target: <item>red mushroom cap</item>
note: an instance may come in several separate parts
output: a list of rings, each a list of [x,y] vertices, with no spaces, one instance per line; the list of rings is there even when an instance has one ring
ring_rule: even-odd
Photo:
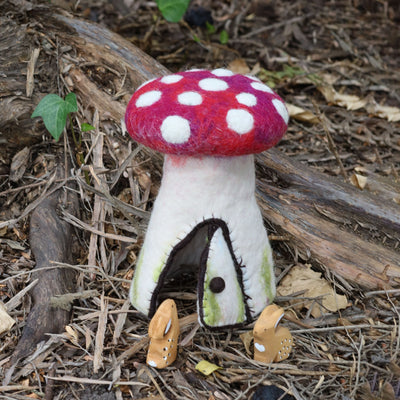
[[[203,155],[228,156],[258,153],[274,146],[281,138],[286,130],[289,117],[287,110],[281,98],[267,86],[256,78],[233,73],[225,69],[217,69],[212,71],[202,70],[191,70],[166,76],[146,82],[136,90],[128,105],[125,118],[127,129],[133,139],[149,147],[164,153],[184,155]]]

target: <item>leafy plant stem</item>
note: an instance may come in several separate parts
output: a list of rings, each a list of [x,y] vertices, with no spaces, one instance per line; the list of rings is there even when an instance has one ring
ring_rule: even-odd
[[[72,134],[73,140],[75,145],[78,150],[80,149],[82,140],[82,136],[80,132],[79,137],[77,140],[75,132],[73,125],[73,122],[71,114],[69,114],[69,120]]]
[[[82,131],[79,131],[78,139],[76,133],[76,132],[73,125],[72,115],[70,113],[69,115],[70,129],[71,129],[73,140],[77,151],[76,158],[77,162],[80,167],[84,164],[85,160],[85,158],[82,149]],[[90,185],[90,179],[88,171],[83,171],[85,178],[86,183]],[[87,126],[91,127],[91,124]]]

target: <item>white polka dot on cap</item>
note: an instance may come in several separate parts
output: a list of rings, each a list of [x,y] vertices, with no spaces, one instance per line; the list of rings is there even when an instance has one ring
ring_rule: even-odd
[[[178,102],[183,105],[195,106],[201,104],[203,100],[202,96],[198,93],[193,91],[188,91],[182,93],[178,95]]]
[[[287,125],[289,120],[289,115],[287,110],[283,102],[278,99],[273,99],[272,102],[276,110],[281,116],[285,122]]]
[[[222,77],[227,76],[231,76],[235,74],[231,71],[227,69],[221,68],[219,68],[212,71],[211,71],[214,75]]]
[[[176,144],[181,144],[186,142],[189,138],[191,134],[190,124],[188,120],[184,118],[176,115],[166,117],[162,123],[160,128],[162,136],[167,143]]]
[[[232,109],[227,112],[226,120],[229,128],[237,133],[241,135],[249,132],[253,129],[254,125],[254,119],[251,113],[245,110],[241,109]]]
[[[204,90],[209,91],[223,91],[229,88],[229,85],[223,80],[215,78],[206,78],[199,81],[199,87]]]
[[[171,84],[179,82],[183,77],[184,76],[178,75],[170,75],[163,77],[161,80],[161,82],[167,84]]]
[[[273,94],[274,93],[272,89],[268,86],[260,82],[252,82],[251,85],[254,89],[265,92]]]
[[[241,104],[251,107],[256,105],[257,103],[257,98],[253,94],[247,93],[241,93],[236,96],[237,101]]]
[[[139,96],[135,103],[136,107],[147,107],[152,105],[157,102],[161,98],[162,94],[161,91],[153,90],[155,91],[150,91],[143,94]]]

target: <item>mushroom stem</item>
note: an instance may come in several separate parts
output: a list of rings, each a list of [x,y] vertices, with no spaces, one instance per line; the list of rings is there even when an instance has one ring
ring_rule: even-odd
[[[171,271],[178,270],[181,265],[194,264],[200,266],[198,289],[200,293],[198,305],[200,322],[209,327],[235,325],[248,322],[262,311],[272,300],[275,294],[275,282],[271,249],[263,223],[262,216],[255,199],[255,175],[253,154],[233,157],[219,157],[203,156],[193,157],[173,155],[165,155],[164,170],[160,191],[154,205],[145,240],[137,264],[130,294],[132,303],[140,312],[152,315],[157,307],[157,298],[164,280]],[[217,292],[211,293],[207,287],[213,275],[218,275],[218,279],[224,279],[227,287]],[[217,317],[209,313],[219,312]]]

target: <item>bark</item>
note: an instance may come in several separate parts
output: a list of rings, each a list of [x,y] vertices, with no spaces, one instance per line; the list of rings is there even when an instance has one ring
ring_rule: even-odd
[[[36,264],[32,274],[32,279],[38,279],[38,283],[31,291],[33,305],[25,324],[22,336],[13,354],[13,362],[30,354],[35,348],[37,343],[48,338],[47,333],[60,333],[69,322],[70,316],[70,311],[60,307],[51,306],[51,299],[58,295],[74,292],[74,271],[67,268],[59,268],[55,266],[54,262],[73,264],[73,231],[72,226],[61,218],[63,209],[73,215],[78,215],[78,200],[75,193],[65,188],[61,188],[50,194],[36,207],[31,216],[29,240]],[[58,171],[59,177],[63,173],[61,164],[59,164]]]
[[[2,15],[7,8],[1,3],[0,8],[0,121],[0,173],[6,173],[12,157],[16,151],[37,141],[41,134],[34,129],[30,116],[33,109],[33,104],[38,102],[38,96],[41,94],[36,91],[35,96],[27,97],[26,92],[27,78],[27,65],[31,55],[30,42],[27,38],[26,30],[17,22]]]
[[[278,151],[271,150],[257,156],[257,162],[260,172],[260,179],[258,179],[258,192],[263,212],[266,218],[290,236],[291,244],[301,250],[304,258],[309,258],[323,265],[335,274],[356,285],[371,289],[388,289],[400,286],[400,254],[378,240],[386,236],[396,238],[400,229],[400,209],[394,203],[360,190],[340,180],[315,171],[300,163],[290,159]]]

